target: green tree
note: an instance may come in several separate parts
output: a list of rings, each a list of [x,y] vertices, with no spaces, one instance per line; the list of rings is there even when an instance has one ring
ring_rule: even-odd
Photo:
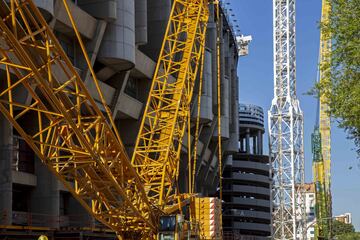
[[[360,240],[360,233],[348,233],[346,234],[339,235],[338,234],[337,239],[342,240]]]
[[[321,25],[324,29],[332,37],[332,45],[331,62],[327,65],[325,64],[319,67],[328,69],[330,67],[329,75],[330,81],[318,85],[318,89],[321,94],[325,94],[329,98],[330,114],[337,119],[340,127],[344,128],[348,134],[349,138],[353,139],[357,147],[357,151],[360,157],[360,0],[329,0],[332,6],[332,10],[329,23]]]
[[[348,224],[335,220],[334,219],[332,228],[333,236],[337,236],[338,238],[342,240],[342,238],[339,238],[340,235],[348,234],[350,233],[354,233],[355,231],[355,229],[353,225],[352,224]]]

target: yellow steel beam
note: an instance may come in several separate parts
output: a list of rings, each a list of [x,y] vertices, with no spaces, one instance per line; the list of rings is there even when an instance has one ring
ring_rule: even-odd
[[[222,144],[221,123],[221,74],[221,69],[220,65],[221,61],[221,52],[220,37],[222,33],[220,24],[221,24],[220,18],[223,16],[220,13],[220,1],[216,0],[215,3],[216,8],[217,24],[216,23],[217,31],[217,115],[218,123],[217,121],[218,147],[218,157],[219,165],[218,163],[219,185],[219,197],[221,201],[222,199],[222,153]]]
[[[332,231],[332,208],[331,185],[331,122],[329,112],[328,100],[325,93],[322,93],[319,100],[320,105],[319,114],[319,128],[321,139],[321,153],[322,161],[318,161],[314,163],[314,178],[316,189],[316,202],[317,222],[316,231],[319,238],[321,237],[325,239],[331,239]],[[331,36],[326,32],[322,25],[320,35],[319,78],[320,84],[327,85],[330,80],[330,74],[331,46]],[[330,19],[331,7],[329,0],[322,0],[322,6],[321,23],[324,25],[328,24]]]
[[[330,117],[328,111],[329,111],[328,100],[324,94],[320,95],[320,119],[319,123],[322,142],[322,153],[324,161],[324,170],[325,186],[327,191],[330,191],[331,177],[331,126]],[[328,33],[326,33],[321,27],[320,40],[320,83],[325,84],[330,81],[329,71],[329,67],[331,51],[331,39]],[[328,0],[322,0],[322,15],[321,20],[322,24],[327,24],[329,21],[329,17],[331,9],[330,4]]]
[[[153,80],[132,159],[132,163],[143,183],[150,202],[162,210],[168,205],[174,204],[176,199],[176,182],[184,133],[187,126],[187,118],[201,56],[204,50],[206,27],[209,15],[207,0],[174,0],[172,9]]]
[[[176,186],[182,143],[200,59],[204,51],[205,36],[208,13],[207,0],[195,0],[189,1],[175,0],[166,32],[147,105],[131,164],[121,141],[99,87],[97,89],[107,116],[103,114],[93,99],[36,6],[29,0],[0,0],[0,66],[6,74],[0,85],[0,110],[8,119],[37,155],[69,190],[80,203],[97,219],[124,237],[147,235],[152,237],[157,230],[157,221],[159,214],[172,212],[181,197],[176,190]],[[80,46],[85,54],[85,49],[65,0],[65,7],[68,13]],[[33,100],[28,106],[18,93],[24,93]],[[27,122],[30,118],[37,123],[28,127]],[[96,86],[98,86],[96,75],[92,72]],[[180,206],[188,200],[180,200]]]
[[[93,99],[57,40],[36,6],[29,0],[0,0],[0,67],[3,71],[0,87],[0,110],[8,119],[37,155],[69,190],[82,205],[98,220],[111,228],[119,234],[145,232],[156,232],[156,220],[145,192],[141,181],[131,163],[111,121],[105,117]],[[32,100],[30,106],[26,105],[23,94],[30,96]],[[33,121],[30,126],[29,119]]]

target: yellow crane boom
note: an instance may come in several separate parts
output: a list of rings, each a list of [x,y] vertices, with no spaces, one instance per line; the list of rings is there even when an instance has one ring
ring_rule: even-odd
[[[172,10],[165,35],[144,114],[132,159],[132,163],[143,183],[150,202],[160,207],[164,211],[166,206],[176,203],[176,182],[184,133],[187,126],[187,121],[200,59],[204,51],[206,28],[209,14],[207,1],[201,0],[178,0],[173,3]]]
[[[152,238],[158,232],[159,216],[173,213],[179,197],[176,180],[178,173],[182,143],[200,60],[204,51],[206,27],[209,14],[207,0],[174,0],[171,14],[159,58],[133,156],[131,161],[127,155],[102,94],[98,82],[85,53],[84,54],[90,69],[102,103],[101,107],[106,111],[105,115],[92,97],[40,12],[31,0],[0,0],[0,66],[6,73],[0,85],[0,110],[43,162],[50,169],[92,216],[125,238],[148,237]],[[65,0],[64,3],[83,52],[84,47]],[[28,117],[37,119],[37,126],[28,126],[26,121]]]
[[[97,219],[117,232],[132,231],[142,228],[155,229],[155,218],[150,210],[150,205],[144,191],[142,184],[131,163],[120,140],[117,136],[116,129],[106,118],[90,95],[79,75],[62,49],[59,43],[39,11],[32,1],[22,0],[11,0],[9,5],[6,1],[0,1],[0,12],[1,16],[0,27],[1,31],[0,46],[0,66],[6,71],[6,78],[2,78],[6,85],[0,92],[0,110],[13,125],[16,130],[26,141],[42,161],[72,193],[77,200]],[[26,117],[31,117],[37,120],[37,126],[26,126]],[[25,95],[31,99],[31,103],[26,103],[20,95]],[[137,226],[128,222],[136,222]]]

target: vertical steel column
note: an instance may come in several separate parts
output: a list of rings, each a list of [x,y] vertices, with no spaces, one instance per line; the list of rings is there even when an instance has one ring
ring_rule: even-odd
[[[296,96],[296,67],[295,54],[296,50],[295,35],[295,0],[273,0],[273,15],[274,59],[274,97],[269,113],[269,135],[271,168],[273,180],[272,185],[272,190],[273,212],[272,210],[273,239],[300,239],[304,238],[305,220],[304,198],[302,186],[304,182],[303,128],[303,114],[300,108],[298,100]]]

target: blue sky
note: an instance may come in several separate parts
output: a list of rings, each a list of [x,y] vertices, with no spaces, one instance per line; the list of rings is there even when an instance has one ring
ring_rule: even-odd
[[[249,55],[240,59],[238,71],[240,82],[240,101],[246,103],[252,103],[263,107],[266,114],[270,106],[273,95],[273,71],[272,26],[272,0],[227,0],[237,22],[243,35],[252,35],[253,40],[250,46],[250,51]],[[312,171],[311,164],[312,158],[310,137],[314,126],[316,115],[316,100],[312,97],[305,94],[313,85],[316,78],[319,41],[319,33],[318,24],[321,13],[321,0],[298,0],[296,5],[297,15],[297,93],[304,116],[305,131],[304,133],[306,174],[306,181],[310,182],[312,178]],[[354,227],[360,232],[360,170],[353,143],[346,138],[346,134],[333,123],[332,130],[332,181],[333,211],[334,215],[348,212],[352,213]]]

